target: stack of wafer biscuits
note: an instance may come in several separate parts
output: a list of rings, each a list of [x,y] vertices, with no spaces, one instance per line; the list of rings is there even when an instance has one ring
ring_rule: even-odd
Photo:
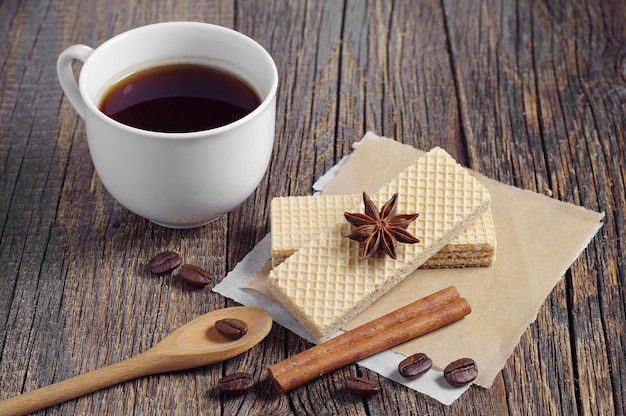
[[[344,237],[351,231],[351,226],[341,215],[327,225],[312,229],[308,237],[310,240],[273,268],[268,277],[268,287],[274,297],[318,340],[326,339],[344,324],[445,247],[452,246],[448,253],[456,251],[453,243],[475,222],[484,218],[493,225],[488,214],[490,195],[485,188],[442,149],[436,147],[373,195],[372,199],[379,207],[392,197],[393,193],[399,193],[397,213],[420,213],[419,218],[406,230],[421,240],[416,244],[399,244],[397,260],[393,260],[383,253],[377,253],[368,259],[362,259],[362,244]],[[352,203],[354,196],[326,200],[344,205],[333,208],[341,211],[362,212],[362,205]],[[272,214],[272,238],[281,234],[281,225],[276,219],[277,212]],[[299,227],[299,218],[291,213],[289,217],[293,227]]]
[[[327,228],[334,222],[343,217],[344,212],[362,203],[362,195],[347,195],[302,196],[290,197],[278,197],[273,199],[270,206],[271,248],[272,267],[275,267],[318,235],[320,230]],[[490,208],[479,219],[469,226],[449,244],[423,263],[419,268],[448,268],[471,267],[487,267],[493,264],[496,252],[496,241],[495,228]]]

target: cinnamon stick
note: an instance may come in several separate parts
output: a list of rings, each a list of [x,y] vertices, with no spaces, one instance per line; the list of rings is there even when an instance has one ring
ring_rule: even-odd
[[[461,296],[453,285],[416,301],[408,305],[311,348],[301,353],[268,367],[270,374],[282,392],[287,392],[309,381],[342,367],[457,321],[471,312],[470,304]]]

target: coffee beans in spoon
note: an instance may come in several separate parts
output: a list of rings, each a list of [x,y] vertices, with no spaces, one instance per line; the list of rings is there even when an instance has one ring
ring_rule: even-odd
[[[218,332],[228,338],[233,339],[238,339],[242,337],[246,334],[248,329],[248,325],[243,321],[238,319],[232,318],[225,318],[215,322],[215,326]]]

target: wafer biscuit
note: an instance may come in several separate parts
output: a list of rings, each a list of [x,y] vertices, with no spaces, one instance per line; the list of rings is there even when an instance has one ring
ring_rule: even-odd
[[[318,235],[321,230],[342,219],[344,212],[360,204],[362,200],[362,195],[324,195],[322,196],[301,196],[272,198],[270,210],[271,244],[272,267],[275,267],[301,247]],[[491,209],[486,212],[450,243],[420,266],[422,268],[441,268],[489,266],[493,264],[496,250],[496,238]]]
[[[360,243],[344,237],[352,228],[346,220],[334,223],[280,264],[269,273],[267,284],[272,294],[303,326],[314,338],[321,340],[331,335],[356,314],[364,309],[455,238],[470,224],[478,219],[489,208],[490,198],[488,191],[451,158],[444,150],[436,147],[371,197],[378,207],[391,198],[394,193],[399,192],[397,213],[420,213],[419,217],[407,230],[420,239],[420,243],[398,245],[398,257],[395,261],[380,252],[366,260],[362,258],[362,248]],[[362,206],[354,207],[350,211],[362,211]]]

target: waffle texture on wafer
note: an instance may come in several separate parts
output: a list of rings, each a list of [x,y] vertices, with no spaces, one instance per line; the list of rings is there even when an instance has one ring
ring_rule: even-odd
[[[397,213],[420,213],[419,217],[406,230],[421,240],[418,244],[398,244],[398,258],[394,260],[380,252],[366,260],[362,258],[362,244],[344,237],[351,231],[351,225],[345,220],[333,223],[270,272],[267,283],[272,294],[318,341],[327,338],[355,315],[364,309],[458,236],[470,224],[487,211],[491,197],[485,188],[442,149],[435,148],[406,169],[393,180],[372,196],[372,201],[379,207],[392,197],[394,193],[399,193]],[[363,206],[352,207],[351,212],[363,211]]]
[[[321,230],[342,219],[344,212],[359,205],[362,200],[362,195],[326,195],[322,196],[301,196],[272,198],[270,211],[272,264],[274,268],[301,247],[317,236]],[[494,262],[496,250],[496,235],[491,210],[489,209],[485,213],[447,245],[420,266],[422,268],[441,268],[489,266]]]

